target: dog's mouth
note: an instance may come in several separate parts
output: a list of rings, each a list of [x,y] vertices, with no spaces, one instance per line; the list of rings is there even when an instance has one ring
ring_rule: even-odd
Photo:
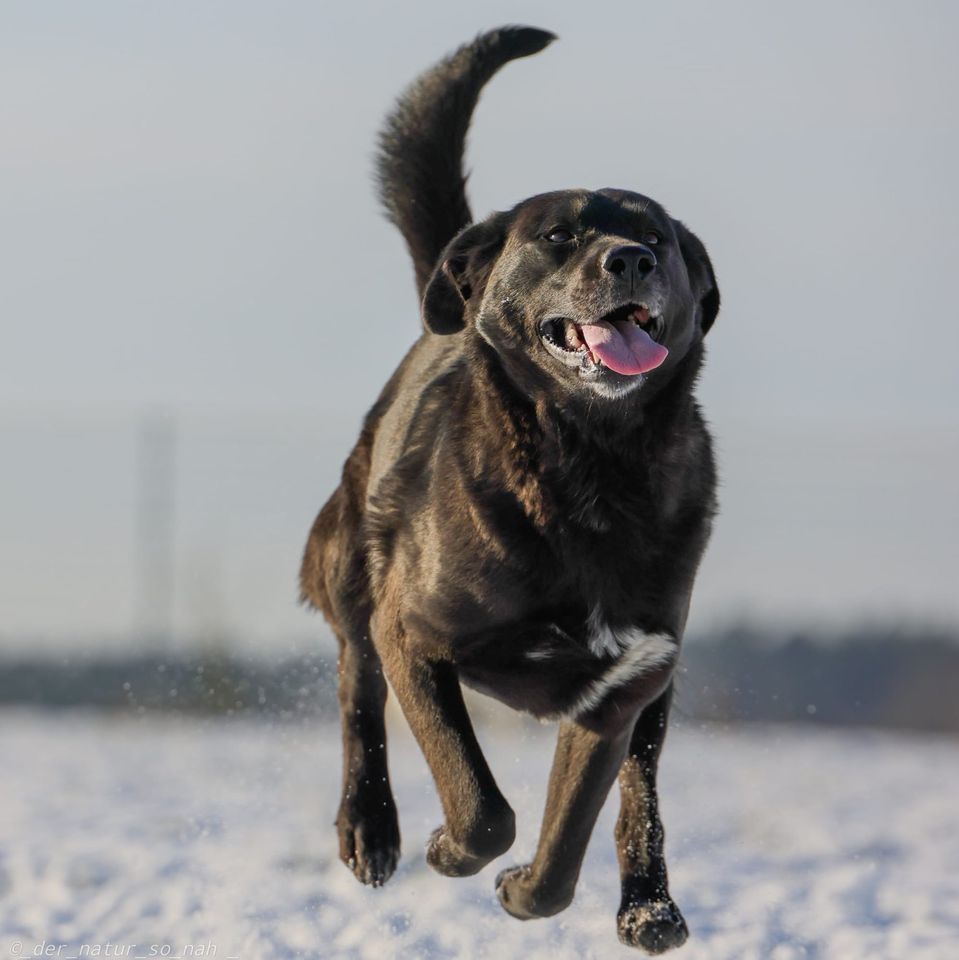
[[[580,323],[566,317],[549,317],[540,324],[540,336],[549,351],[569,365],[579,366],[590,372],[605,367],[623,376],[636,376],[654,369],[665,361],[669,351],[659,341],[664,331],[664,322],[661,316],[652,316],[646,303],[627,303],[596,320]]]

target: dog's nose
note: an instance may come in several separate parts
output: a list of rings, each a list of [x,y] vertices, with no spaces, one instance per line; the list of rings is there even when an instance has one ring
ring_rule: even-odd
[[[653,251],[644,245],[618,245],[607,252],[603,262],[603,269],[610,273],[628,278],[633,277],[643,279],[656,267],[657,261]]]

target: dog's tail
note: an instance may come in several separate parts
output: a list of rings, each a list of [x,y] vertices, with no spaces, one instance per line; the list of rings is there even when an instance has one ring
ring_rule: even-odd
[[[473,220],[466,196],[462,161],[468,125],[482,89],[500,67],[512,60],[539,52],[556,38],[551,32],[529,27],[507,26],[482,34],[416,79],[399,99],[380,133],[377,161],[377,174],[380,198],[390,220],[398,227],[406,242],[414,264],[418,292],[421,296],[438,256],[454,235]]]

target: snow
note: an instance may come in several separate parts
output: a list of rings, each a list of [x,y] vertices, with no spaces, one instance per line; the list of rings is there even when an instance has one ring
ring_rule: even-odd
[[[517,723],[479,727],[492,766],[518,814],[519,834],[513,850],[473,878],[453,880],[435,875],[423,862],[422,847],[439,818],[438,803],[420,755],[399,723],[391,727],[391,768],[405,842],[398,872],[383,890],[363,889],[337,860],[333,828],[340,772],[338,731],[318,722],[271,724],[250,719],[138,718],[6,711],[0,729],[0,768],[8,779],[0,806],[0,956],[207,956],[256,960],[279,958],[585,958],[641,955],[618,944],[614,928],[619,888],[611,835],[616,801],[609,802],[596,829],[573,906],[555,919],[521,923],[503,914],[493,895],[493,879],[501,867],[526,860],[534,848],[552,747],[551,728]],[[959,948],[959,745],[955,741],[813,728],[679,728],[671,731],[664,754],[661,789],[673,893],[691,928],[690,941],[674,955],[686,960],[792,960],[796,958],[950,960]]]

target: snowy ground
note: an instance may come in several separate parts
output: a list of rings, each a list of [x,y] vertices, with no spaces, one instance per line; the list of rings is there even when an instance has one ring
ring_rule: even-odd
[[[0,769],[8,781],[0,803],[0,960],[10,956],[210,956],[257,960],[277,958],[573,958],[639,956],[616,940],[617,877],[611,834],[614,805],[609,803],[597,828],[574,904],[556,919],[521,924],[499,911],[492,882],[500,867],[527,857],[534,847],[551,749],[550,728],[480,729],[495,772],[518,814],[520,834],[512,852],[474,878],[450,881],[425,867],[421,847],[440,817],[432,786],[416,750],[400,729],[391,740],[394,783],[401,811],[405,851],[398,873],[382,891],[362,888],[337,861],[332,823],[337,800],[339,752],[336,730],[312,724],[272,725],[248,720],[145,718],[131,721],[79,714],[0,713]],[[959,743],[870,733],[772,728],[690,730],[673,729],[665,752],[661,790],[674,895],[689,920],[691,941],[673,956],[687,960],[823,958],[827,960],[951,960],[959,955]]]

